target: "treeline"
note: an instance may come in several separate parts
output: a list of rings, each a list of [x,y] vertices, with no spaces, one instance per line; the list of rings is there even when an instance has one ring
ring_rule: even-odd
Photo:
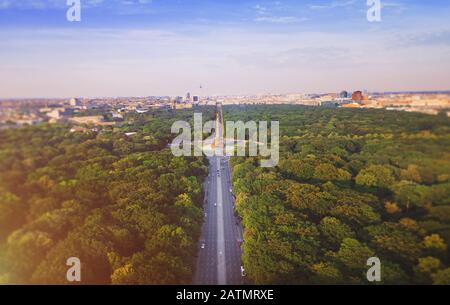
[[[0,131],[0,283],[47,283],[66,284],[66,259],[77,256],[82,262],[82,284],[185,284],[191,282],[198,238],[202,221],[202,183],[207,171],[206,160],[201,158],[175,158],[168,147],[171,137],[170,128],[173,122],[179,120],[192,120],[193,111],[158,112],[141,115],[127,115],[124,126],[117,128],[106,127],[97,131],[69,132],[71,126],[44,125]],[[207,115],[213,117],[213,109],[203,109]],[[138,133],[126,136],[127,131]]]
[[[271,169],[260,168],[257,158],[232,158],[234,190],[237,196],[237,210],[245,228],[243,261],[250,281],[259,284],[366,284],[367,259],[376,256],[382,261],[382,284],[450,284],[450,266],[449,255],[450,233],[450,121],[445,115],[433,116],[377,110],[353,110],[314,108],[295,106],[231,106],[225,108],[225,120],[280,121],[280,151],[281,156],[279,166]]]

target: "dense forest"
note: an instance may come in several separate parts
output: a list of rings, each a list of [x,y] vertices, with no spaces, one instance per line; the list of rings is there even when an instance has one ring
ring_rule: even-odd
[[[245,230],[242,258],[249,282],[259,284],[366,284],[367,258],[375,256],[382,260],[382,284],[450,284],[450,120],[444,115],[435,116],[374,110],[312,108],[286,105],[282,106],[225,106],[225,120],[280,121],[280,162],[276,168],[261,168],[257,158],[232,158],[233,184],[238,214],[242,219]],[[147,114],[128,114],[120,126],[71,130],[73,126],[44,124],[0,131],[0,283],[66,283],[67,257],[79,257],[82,263],[82,284],[186,284],[191,282],[202,220],[202,184],[207,171],[206,158],[174,158],[168,146],[173,136],[169,127],[177,120],[191,121],[194,111],[203,112],[205,120],[214,118],[214,107],[173,112],[157,111]]]
[[[121,127],[88,128],[74,132],[69,125],[38,125],[0,131],[0,283],[66,283],[66,260],[70,257],[78,257],[82,262],[82,284],[183,284],[190,283],[193,273],[197,242],[203,218],[202,207],[202,184],[207,171],[206,158],[174,158],[167,145],[174,136],[169,132],[173,121],[180,120],[192,121],[194,111],[175,112],[155,112],[147,114],[129,114]],[[214,117],[213,109],[201,109],[210,118]]]
[[[382,284],[450,284],[450,119],[443,115],[436,116],[379,110],[361,110],[314,108],[287,105],[283,106],[225,106],[225,120],[238,121],[280,121],[280,164],[275,168],[260,168],[257,158],[232,158],[233,183],[238,214],[242,217],[245,230],[243,250],[243,260],[249,280],[258,284],[366,284],[367,259],[375,256],[381,259]]]

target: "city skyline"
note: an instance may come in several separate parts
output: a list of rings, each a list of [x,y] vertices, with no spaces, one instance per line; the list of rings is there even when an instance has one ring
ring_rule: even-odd
[[[342,90],[403,91],[447,90],[450,77],[450,23],[447,17],[450,12],[450,3],[443,1],[424,3],[417,1],[383,1],[382,22],[369,23],[366,18],[367,6],[365,0],[336,1],[151,1],[120,1],[82,0],[82,21],[70,23],[66,19],[66,1],[48,0],[20,1],[0,0],[0,66],[3,72],[0,76],[0,98],[24,98],[39,97],[52,98],[78,96],[88,97],[115,96],[183,95],[190,90],[193,94],[210,95],[222,95],[301,92],[312,93],[338,92]]]

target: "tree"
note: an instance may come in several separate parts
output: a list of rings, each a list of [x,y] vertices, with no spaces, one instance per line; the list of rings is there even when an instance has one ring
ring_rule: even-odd
[[[295,178],[302,180],[309,180],[313,177],[314,173],[314,167],[308,163],[304,161],[295,159],[289,159],[287,160],[281,160],[279,166],[280,170]]]
[[[81,261],[83,284],[132,283],[147,284],[156,283],[187,284],[192,275],[195,253],[195,240],[198,236],[203,216],[199,207],[202,197],[201,186],[205,173],[206,158],[173,158],[168,146],[171,122],[181,119],[189,120],[193,113],[184,112],[177,114],[163,112],[159,118],[143,115],[136,117],[132,116],[132,124],[127,116],[123,126],[114,129],[100,128],[102,132],[70,133],[70,126],[52,125],[42,125],[0,131],[0,265],[2,281],[13,283],[66,284],[66,262],[69,257],[78,257]],[[140,131],[144,129],[153,134],[143,137],[126,138],[122,134],[126,131]]]
[[[419,167],[416,165],[409,165],[407,168],[407,169],[401,171],[401,176],[402,180],[413,181],[411,182],[421,183],[422,181],[422,179],[419,171]]]
[[[437,258],[432,257],[428,256],[430,257],[419,258],[419,262],[417,267],[419,272],[429,275],[437,271],[441,268],[442,264],[440,260]]]
[[[360,246],[369,249],[365,254],[374,254],[382,260],[382,284],[431,283],[430,276],[420,278],[416,269],[419,259],[429,256],[439,258],[443,267],[448,265],[448,257],[442,252],[425,248],[423,237],[437,232],[447,243],[450,239],[450,231],[447,219],[447,207],[450,203],[449,186],[444,175],[449,170],[446,141],[448,118],[442,121],[430,116],[407,113],[396,114],[382,111],[366,111],[363,117],[356,111],[329,109],[312,109],[295,106],[246,106],[245,112],[239,107],[230,106],[226,113],[228,120],[283,119],[279,167],[265,171],[253,166],[255,161],[250,158],[233,159],[233,167],[239,170],[239,175],[233,179],[238,200],[238,213],[243,218],[245,227],[244,260],[249,279],[259,283],[338,283],[341,274],[343,283],[361,284],[366,282],[366,260],[359,260],[359,268],[349,268],[345,263],[350,264],[361,257],[352,257],[353,251],[340,251],[351,259],[341,261],[338,254],[346,238],[357,240]],[[314,234],[305,234],[310,237],[304,240],[293,232],[313,232],[312,226],[304,226],[305,221],[315,223],[321,236],[313,238]],[[275,181],[266,182],[260,172],[267,172],[276,177]],[[318,243],[309,242],[315,238]],[[296,229],[295,222],[301,225]],[[338,170],[345,170],[348,175]]]
[[[352,270],[362,270],[366,269],[367,265],[366,264],[368,259],[374,256],[374,252],[368,247],[355,239],[349,238],[345,238],[341,244],[339,251],[336,253],[336,257],[343,265]]]
[[[24,207],[20,200],[20,198],[14,194],[3,190],[0,187],[0,241],[4,238],[15,229],[21,225],[24,220],[24,215],[23,211]]]
[[[202,210],[195,205],[190,196],[186,194],[182,194],[177,197],[175,204],[179,211],[180,219],[181,223],[185,229],[191,232],[197,232],[200,228],[199,224],[202,218]]]
[[[315,167],[314,172],[314,178],[319,180],[330,181],[334,180],[339,181],[347,181],[351,179],[351,174],[346,171],[347,170],[337,168],[333,165],[332,164],[324,163],[325,164],[320,164]]]
[[[433,235],[426,236],[424,239],[424,245],[426,249],[434,250],[439,251],[446,251],[447,249],[447,245],[446,245],[444,240],[438,235],[440,234],[431,234]]]
[[[326,239],[333,247],[339,246],[345,238],[355,238],[355,234],[348,225],[345,224],[333,217],[326,217],[321,220],[319,225],[319,229],[321,233]]]
[[[427,198],[425,197],[427,189],[425,186],[421,186],[411,182],[407,181],[402,181],[392,186],[395,196],[396,201],[401,207],[405,208],[407,212],[413,207],[425,207],[428,202]]]
[[[334,285],[342,283],[344,279],[342,274],[338,267],[330,263],[321,262],[321,263],[314,264],[311,268],[314,274],[311,278],[312,283],[316,284],[325,285],[329,284]]]
[[[416,234],[403,228],[401,224],[384,222],[383,224],[370,226],[366,229],[371,239],[371,243],[377,251],[377,253],[386,255],[392,259],[401,262],[413,262],[419,258],[422,252],[422,249],[420,244],[420,240]]]
[[[450,285],[450,268],[446,268],[448,269],[441,270],[432,275],[433,284],[436,285]]]
[[[31,275],[38,264],[44,259],[46,254],[52,247],[54,243],[49,234],[38,231],[30,231],[22,229],[12,233],[9,237],[7,243],[6,255],[8,264],[7,267],[15,283],[27,283],[30,281]]]
[[[111,276],[111,283],[117,285],[130,285],[137,284],[138,282],[135,269],[134,269],[132,264],[127,264],[114,270]]]
[[[154,236],[150,236],[145,243],[146,254],[155,254],[159,252],[164,251],[169,254],[176,256],[180,252],[189,251],[192,246],[193,246],[193,242],[191,238],[184,229],[175,225],[163,225],[156,233]]]
[[[437,207],[432,207],[430,210],[430,217],[434,218],[444,223],[450,223],[450,206],[435,206]]]
[[[164,252],[159,252],[154,255],[149,255],[143,252],[139,252],[134,254],[126,264],[116,269],[112,274],[111,281],[115,284],[127,284],[140,285],[144,284],[151,285],[164,285],[185,284],[189,283],[190,277],[192,271],[179,256],[173,256]]]
[[[401,210],[396,203],[392,202],[386,202],[385,204],[385,208],[387,212],[387,213],[391,214],[395,214],[401,212]]]
[[[389,261],[384,260],[382,261],[381,270],[381,275],[382,275],[381,279],[381,283],[387,285],[399,285],[406,284],[410,283],[410,279],[408,275],[402,268],[399,264],[396,264]]]
[[[395,180],[391,169],[385,166],[379,165],[370,165],[369,167],[360,171],[356,178],[356,183],[360,185],[369,187],[388,188],[393,184]]]
[[[328,212],[331,205],[330,195],[319,190],[321,189],[313,185],[305,184],[291,183],[289,187],[286,191],[287,193],[286,195],[288,200],[293,207],[299,210],[309,211],[314,215],[323,215]]]
[[[349,204],[342,203],[337,205],[331,209],[330,214],[343,221],[346,222],[361,226],[362,225],[366,225],[376,223],[380,221],[380,215],[374,211],[372,207],[366,204],[355,204],[347,203]]]

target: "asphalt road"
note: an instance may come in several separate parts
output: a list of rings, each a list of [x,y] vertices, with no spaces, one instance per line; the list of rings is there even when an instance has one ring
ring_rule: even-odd
[[[216,156],[209,158],[209,175],[205,183],[205,196],[206,200],[204,208],[205,214],[205,219],[200,240],[196,272],[194,282],[194,284],[203,285],[236,285],[243,284],[243,278],[241,272],[241,254],[240,241],[242,241],[242,228],[234,213],[234,198],[231,192],[231,173],[228,158],[216,153]],[[218,119],[218,134],[222,134],[222,124],[221,119]],[[219,108],[219,118],[221,118],[221,108]],[[219,142],[224,141],[219,138]]]

